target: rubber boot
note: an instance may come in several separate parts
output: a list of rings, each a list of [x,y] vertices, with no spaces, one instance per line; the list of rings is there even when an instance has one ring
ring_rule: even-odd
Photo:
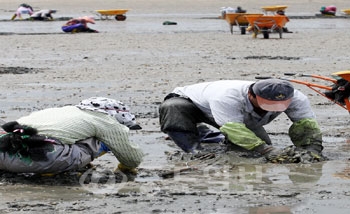
[[[199,138],[201,143],[219,143],[224,142],[225,138],[225,136],[220,132],[216,132],[212,130],[208,127],[204,125],[200,125],[196,127],[199,133]]]
[[[169,137],[174,141],[177,146],[178,146],[184,151],[188,153],[195,153],[195,149],[196,149],[200,148],[198,136],[193,133],[187,132],[168,132]]]

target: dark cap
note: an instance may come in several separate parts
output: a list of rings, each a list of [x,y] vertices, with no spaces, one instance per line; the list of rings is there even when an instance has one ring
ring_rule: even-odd
[[[288,108],[289,105],[294,94],[294,88],[290,82],[284,80],[276,79],[268,79],[266,80],[261,80],[256,82],[253,86],[253,91],[256,95],[257,101],[261,108],[267,111],[283,111]]]

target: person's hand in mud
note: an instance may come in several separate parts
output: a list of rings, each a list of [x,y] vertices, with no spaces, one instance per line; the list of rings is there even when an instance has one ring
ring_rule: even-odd
[[[134,181],[137,176],[138,172],[137,168],[128,167],[121,163],[119,163],[117,168],[114,171],[115,175],[116,174],[122,175],[122,177],[127,178],[127,181]]]
[[[291,158],[290,162],[295,163],[311,163],[323,161],[327,159],[327,158],[322,155],[322,153],[310,148],[306,148],[308,149],[292,146],[287,149],[289,149],[288,153]]]
[[[274,148],[273,149],[265,154],[264,153],[264,157],[267,159],[265,160],[272,162],[280,157],[283,153],[284,152],[280,149]]]
[[[327,159],[326,157],[322,155],[323,146],[322,145],[312,144],[310,145],[308,145],[301,148],[300,147],[296,147],[294,157],[296,157],[300,156],[300,162],[302,163],[319,162]]]
[[[282,155],[283,151],[280,149],[274,147],[270,145],[264,144],[262,144],[253,150],[259,153],[265,157],[267,161],[273,162],[274,160],[278,159],[278,157]]]
[[[268,161],[274,163],[312,163],[327,160],[327,158],[323,156],[320,152],[318,152],[315,150],[312,151],[304,148],[293,146],[288,146],[282,150],[280,154],[267,158]]]
[[[126,174],[135,175],[137,175],[138,171],[136,168],[129,167],[124,165],[125,164],[119,163],[117,169],[114,171],[116,172],[120,171]]]

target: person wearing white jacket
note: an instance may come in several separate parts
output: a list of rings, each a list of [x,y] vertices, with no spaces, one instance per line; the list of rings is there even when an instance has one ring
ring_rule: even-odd
[[[294,89],[291,83],[287,81],[276,79],[268,79],[266,80],[260,80],[256,82],[236,80],[224,80],[211,82],[207,82],[175,88],[164,100],[159,109],[161,130],[165,133],[185,152],[196,153],[201,148],[197,126],[200,123],[206,123],[219,129],[228,141],[245,149],[256,151],[268,157],[272,155],[276,156],[280,151],[272,146],[271,140],[263,126],[269,123],[284,112],[293,123],[289,130],[289,134],[294,145],[298,147],[317,151],[319,153],[323,150],[322,141],[322,135],[307,97],[299,91]]]
[[[40,10],[33,13],[30,17],[31,20],[38,20],[42,21],[47,20],[54,20],[53,16],[51,15],[54,13],[56,13],[56,10],[44,9],[42,10]]]
[[[22,14],[28,14],[29,16],[33,14],[33,8],[29,5],[24,3],[20,5],[19,6],[16,11],[16,13],[12,16],[11,20],[13,20],[17,17],[22,20],[23,18],[22,19]]]

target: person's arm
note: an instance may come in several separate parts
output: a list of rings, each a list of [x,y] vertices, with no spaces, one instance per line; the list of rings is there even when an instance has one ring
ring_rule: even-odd
[[[129,141],[129,130],[126,126],[122,125],[112,117],[108,115],[104,115],[101,117],[97,118],[97,122],[96,127],[98,127],[96,131],[96,137],[104,143],[112,152],[116,157],[120,163],[127,167],[131,168],[135,168],[139,166],[142,161],[144,155],[139,146]]]
[[[270,145],[267,145],[267,143],[257,136],[256,135],[256,134],[246,127],[243,123],[238,123],[231,122],[224,124],[220,129],[221,132],[224,133],[228,140],[232,143],[248,150],[254,151],[259,153],[265,157],[268,161],[272,161],[276,159],[282,152],[282,150],[276,148]]]
[[[124,127],[117,127],[113,130],[108,130],[107,133],[103,133],[101,141],[102,140],[112,152],[116,157],[120,163],[127,167],[134,168],[138,167],[142,161],[143,155],[143,154],[140,148],[135,144],[131,142],[130,142],[128,134],[128,128],[122,125],[119,125]]]
[[[254,132],[253,132],[249,129],[242,123],[234,122],[228,122],[221,127],[220,130],[227,138],[231,143],[232,143],[248,150],[253,150],[259,146],[265,144],[263,140],[256,136]]]
[[[72,19],[68,21],[65,25],[65,26],[69,26],[79,23],[79,20],[75,19]]]
[[[16,16],[21,19],[22,19],[21,13],[21,9],[19,7],[16,12]]]
[[[295,122],[292,125],[289,129],[289,135],[291,139],[291,140],[296,147],[300,147],[304,148],[308,150],[315,150],[315,152],[319,153],[323,150],[322,141],[322,134],[318,124],[316,120],[312,118],[306,118]]]
[[[287,116],[291,119],[293,123],[289,130],[289,135],[292,141],[295,146],[305,148],[311,145],[318,148],[318,152],[321,152],[323,148],[322,143],[322,134],[318,124],[315,118],[314,112],[313,112],[309,101],[307,97],[299,91],[296,90],[292,102],[286,112]]]
[[[49,20],[53,20],[53,17],[51,13],[49,13],[48,12],[47,17]]]

